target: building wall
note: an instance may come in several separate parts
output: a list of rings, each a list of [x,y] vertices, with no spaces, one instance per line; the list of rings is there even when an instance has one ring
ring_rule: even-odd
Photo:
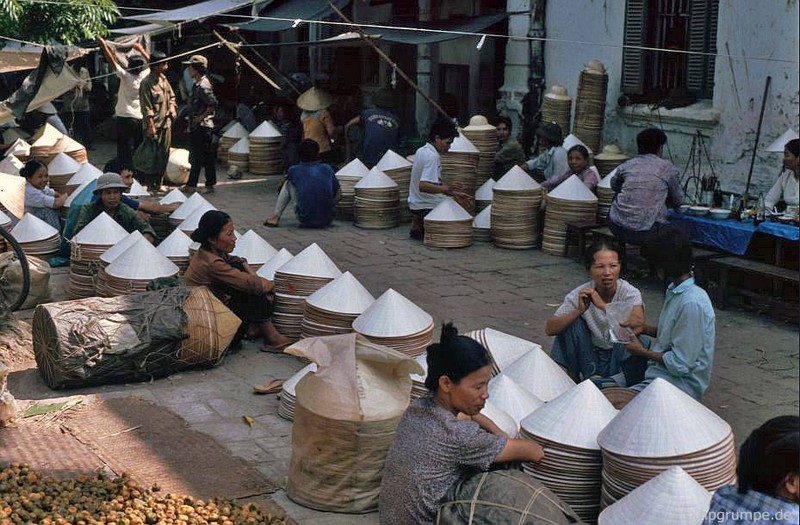
[[[602,61],[610,75],[604,135],[605,143],[616,143],[629,154],[635,153],[635,136],[642,128],[652,125],[662,126],[669,136],[669,150],[676,165],[683,169],[689,154],[694,132],[697,128],[710,137],[707,143],[715,171],[721,179],[723,190],[741,192],[744,188],[750,163],[766,76],[772,77],[755,164],[751,192],[767,191],[780,170],[782,154],[765,152],[765,147],[790,127],[797,130],[800,107],[798,80],[798,2],[794,0],[762,2],[738,0],[720,2],[714,96],[712,101],[704,101],[687,108],[652,111],[645,107],[619,108],[617,102],[620,95],[621,47],[625,16],[625,2],[601,0],[551,0],[547,2],[546,23],[548,41],[545,46],[546,85],[561,84],[567,87],[571,96],[575,96],[579,74],[584,64],[593,58]],[[767,56],[771,61],[755,59]]]

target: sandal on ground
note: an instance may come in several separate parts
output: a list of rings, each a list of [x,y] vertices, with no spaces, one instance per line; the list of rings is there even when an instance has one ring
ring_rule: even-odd
[[[279,222],[277,221],[271,221],[268,217],[263,223],[263,225],[267,227],[271,227],[275,228],[279,227]]]
[[[284,383],[284,379],[274,379],[253,387],[253,393],[261,395],[279,393],[282,389]]]

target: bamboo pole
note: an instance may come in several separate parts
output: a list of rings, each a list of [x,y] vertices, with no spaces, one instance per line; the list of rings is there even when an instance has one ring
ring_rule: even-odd
[[[235,54],[238,54],[242,61],[250,67],[255,72],[260,76],[268,83],[276,89],[281,90],[282,88],[269,77],[261,71],[248,59],[239,53],[238,47],[224,38],[214,29],[213,33],[220,41],[224,45]]]

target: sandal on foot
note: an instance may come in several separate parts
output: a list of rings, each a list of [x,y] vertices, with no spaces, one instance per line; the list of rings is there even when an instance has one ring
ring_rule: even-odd
[[[270,227],[275,228],[279,227],[279,223],[276,221],[271,221],[269,218],[263,222],[263,225],[267,227]]]
[[[292,344],[292,342],[288,342],[281,345],[274,346],[270,346],[266,345],[262,346],[260,350],[263,352],[271,353],[275,353],[282,354],[285,348],[286,348]]]

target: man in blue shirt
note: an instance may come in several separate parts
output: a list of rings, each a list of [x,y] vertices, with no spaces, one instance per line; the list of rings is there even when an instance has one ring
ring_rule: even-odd
[[[349,121],[345,126],[345,133],[350,126],[358,124],[363,127],[363,140],[359,157],[368,168],[374,167],[387,151],[399,145],[399,139],[400,123],[399,119],[392,111],[395,105],[395,97],[391,88],[380,88],[373,96],[374,109],[365,110],[358,116]]]
[[[335,205],[341,196],[339,183],[331,166],[319,161],[319,147],[316,141],[309,139],[303,139],[298,149],[300,164],[293,166],[289,169],[284,183],[279,194],[274,213],[263,224],[269,227],[278,227],[282,213],[292,200],[295,204],[295,213],[302,228],[323,228],[330,225],[335,215]]]

